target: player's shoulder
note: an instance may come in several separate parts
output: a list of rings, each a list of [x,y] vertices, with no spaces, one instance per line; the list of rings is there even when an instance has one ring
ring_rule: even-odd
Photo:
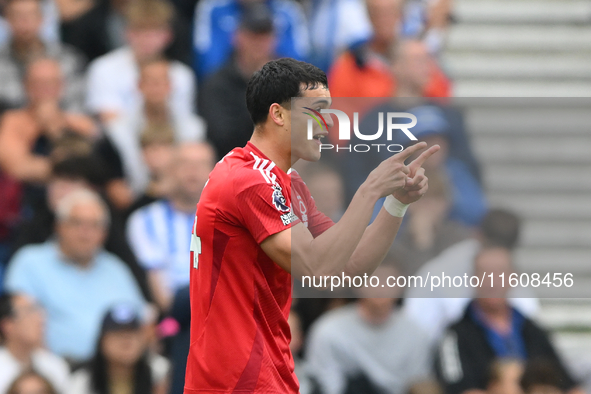
[[[227,187],[232,187],[234,193],[237,195],[246,190],[254,187],[280,185],[285,183],[284,177],[278,171],[274,162],[268,159],[259,152],[247,146],[243,148],[236,148],[223,158],[216,166],[210,177],[212,181],[214,177],[217,184],[223,183]]]

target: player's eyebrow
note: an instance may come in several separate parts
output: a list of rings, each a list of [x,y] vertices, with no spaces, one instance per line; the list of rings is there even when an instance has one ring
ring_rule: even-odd
[[[332,102],[327,99],[320,99],[315,101],[311,104],[313,105],[322,104],[326,104],[324,105],[330,106],[331,103]]]

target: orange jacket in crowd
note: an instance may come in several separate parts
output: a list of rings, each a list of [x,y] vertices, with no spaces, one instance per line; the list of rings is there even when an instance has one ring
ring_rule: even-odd
[[[330,70],[328,77],[331,94],[334,97],[390,97],[395,94],[396,82],[388,66],[376,58],[369,59],[362,69],[358,64],[355,57],[349,50],[338,58]],[[431,80],[425,88],[424,97],[449,97],[451,93],[451,82],[434,61],[433,63]]]

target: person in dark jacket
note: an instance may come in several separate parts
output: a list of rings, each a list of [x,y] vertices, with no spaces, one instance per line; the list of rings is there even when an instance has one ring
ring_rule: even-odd
[[[508,278],[513,271],[510,251],[504,248],[496,247],[481,250],[475,259],[476,275],[481,278],[485,275],[484,283],[477,291],[477,297],[468,305],[462,318],[448,329],[439,346],[436,363],[437,374],[448,394],[457,394],[473,391],[486,390],[490,369],[495,360],[510,358],[520,360],[525,363],[540,359],[553,366],[560,377],[561,389],[570,394],[582,393],[577,383],[563,364],[549,338],[548,334],[533,321],[523,315],[508,303],[506,296],[509,289]],[[505,276],[505,287],[501,286],[500,274]],[[490,274],[494,277],[493,287],[491,285]]]
[[[232,58],[219,70],[209,77],[200,91],[199,104],[199,114],[205,119],[208,128],[207,137],[214,146],[220,158],[236,147],[242,147],[247,143],[252,135],[254,127],[247,108],[245,98],[247,83],[253,73],[260,69],[263,65],[273,58],[275,38],[272,15],[268,9],[262,4],[258,3],[246,8],[241,18],[240,24],[234,36],[234,52]]]

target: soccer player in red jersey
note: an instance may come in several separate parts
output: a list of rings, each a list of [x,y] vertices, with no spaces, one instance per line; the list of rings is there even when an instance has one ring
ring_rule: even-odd
[[[360,187],[342,218],[336,224],[317,210],[305,185],[291,167],[299,159],[314,161],[320,159],[319,140],[326,132],[319,129],[314,139],[308,140],[305,119],[296,116],[299,111],[292,107],[291,97],[306,97],[306,104],[318,109],[330,107],[331,101],[325,73],[312,65],[291,59],[278,59],[268,63],[250,79],[246,95],[247,106],[255,126],[252,138],[245,147],[234,149],[219,162],[211,173],[198,205],[192,239],[191,300],[191,344],[186,373],[185,394],[217,393],[291,394],[300,391],[289,346],[290,332],[287,320],[291,304],[291,275],[317,275],[371,273],[381,263],[399,228],[406,205],[418,200],[427,190],[427,180],[421,165],[438,147],[427,148],[425,143],[415,144],[381,163]],[[375,221],[369,224],[377,200],[390,194]],[[419,150],[425,151],[406,166],[403,161]]]

